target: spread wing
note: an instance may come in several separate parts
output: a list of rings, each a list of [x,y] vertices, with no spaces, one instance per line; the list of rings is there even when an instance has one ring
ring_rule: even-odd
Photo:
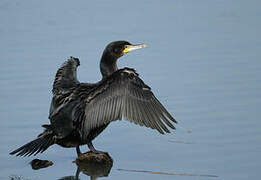
[[[76,103],[75,101],[70,101],[70,96],[73,92],[79,85],[80,83],[77,78],[77,68],[80,64],[80,62],[78,58],[70,57],[57,71],[53,85],[53,96],[50,108],[49,114],[49,118],[53,127],[55,127],[56,133],[61,136],[65,136],[69,133],[74,129],[73,122],[71,117],[71,113]]]
[[[103,81],[92,91],[90,93],[86,99],[85,116],[83,127],[88,130],[92,129],[116,120],[121,120],[123,115],[125,120],[127,120],[136,124],[158,130],[162,135],[165,132],[169,133],[170,132],[166,126],[166,125],[173,129],[175,129],[172,123],[177,123],[176,121],[164,107],[157,99],[152,92],[149,86],[146,85],[139,77],[135,70],[127,68],[124,68],[114,73],[107,79]]]

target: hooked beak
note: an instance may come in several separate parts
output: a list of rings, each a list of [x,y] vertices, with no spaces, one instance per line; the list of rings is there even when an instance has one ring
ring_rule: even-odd
[[[148,46],[145,44],[139,44],[137,45],[126,45],[124,51],[123,49],[123,54],[125,54],[131,51],[143,48],[146,48]]]

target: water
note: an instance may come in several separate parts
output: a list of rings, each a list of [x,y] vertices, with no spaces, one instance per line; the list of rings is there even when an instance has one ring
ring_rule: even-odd
[[[0,5],[0,48],[1,60],[0,73],[1,97],[0,112],[1,116],[0,137],[0,179],[12,179],[8,177],[19,177],[32,180],[57,179],[75,174],[77,167],[72,162],[76,157],[75,149],[65,149],[54,145],[36,158],[52,160],[53,166],[36,171],[32,170],[28,163],[35,157],[19,158],[8,155],[10,151],[31,140],[43,130],[39,125],[48,123],[48,111],[51,98],[51,88],[56,70],[65,59],[72,55],[80,58],[81,64],[78,73],[79,80],[86,82],[97,82],[101,77],[98,66],[100,57],[105,45],[112,41],[123,39],[135,43],[146,43],[148,48],[131,53],[119,60],[119,67],[134,67],[146,83],[150,85],[154,93],[179,122],[176,132],[163,136],[152,130],[123,121],[112,123],[94,142],[96,148],[109,152],[115,162],[108,177],[103,179],[216,179],[260,179],[261,155],[261,122],[259,116],[261,101],[261,72],[261,44],[260,1],[223,0],[203,1],[184,1],[180,0],[158,1],[94,1],[35,1],[1,0]],[[217,175],[218,178],[189,176],[179,176],[120,171],[116,169],[141,170],[174,173]],[[85,175],[80,173],[80,179],[90,179]],[[85,146],[81,150],[88,150]]]

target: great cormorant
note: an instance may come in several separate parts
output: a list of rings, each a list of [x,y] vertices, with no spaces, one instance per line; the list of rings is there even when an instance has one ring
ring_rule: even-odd
[[[118,69],[117,64],[117,59],[129,52],[138,49],[146,47],[146,44],[133,45],[126,41],[116,41],[108,44],[103,53],[100,63],[100,69],[102,76],[102,80],[97,83],[80,83],[77,78],[77,67],[81,64],[78,58],[71,57],[61,66],[57,72],[53,86],[53,96],[49,113],[50,125],[42,125],[46,129],[37,138],[14,151],[9,154],[20,156],[28,156],[44,152],[50,145],[57,144],[63,147],[76,147],[78,156],[81,154],[79,146],[86,144],[92,152],[99,152],[93,147],[92,140],[97,136],[112,122],[118,120],[125,119],[136,124],[158,130],[162,134],[170,132],[166,125],[173,129],[176,129],[171,122],[177,123],[176,121],[153,94],[150,87],[145,84],[139,77],[138,73],[133,69],[129,68]]]

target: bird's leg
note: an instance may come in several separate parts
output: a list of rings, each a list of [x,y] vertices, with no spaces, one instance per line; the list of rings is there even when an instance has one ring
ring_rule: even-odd
[[[93,142],[89,142],[88,144],[87,142],[88,148],[89,148],[91,152],[98,153],[104,153],[101,151],[99,151],[95,149],[92,143]]]
[[[76,146],[76,150],[78,157],[82,154],[80,150],[80,147],[78,146]]]

